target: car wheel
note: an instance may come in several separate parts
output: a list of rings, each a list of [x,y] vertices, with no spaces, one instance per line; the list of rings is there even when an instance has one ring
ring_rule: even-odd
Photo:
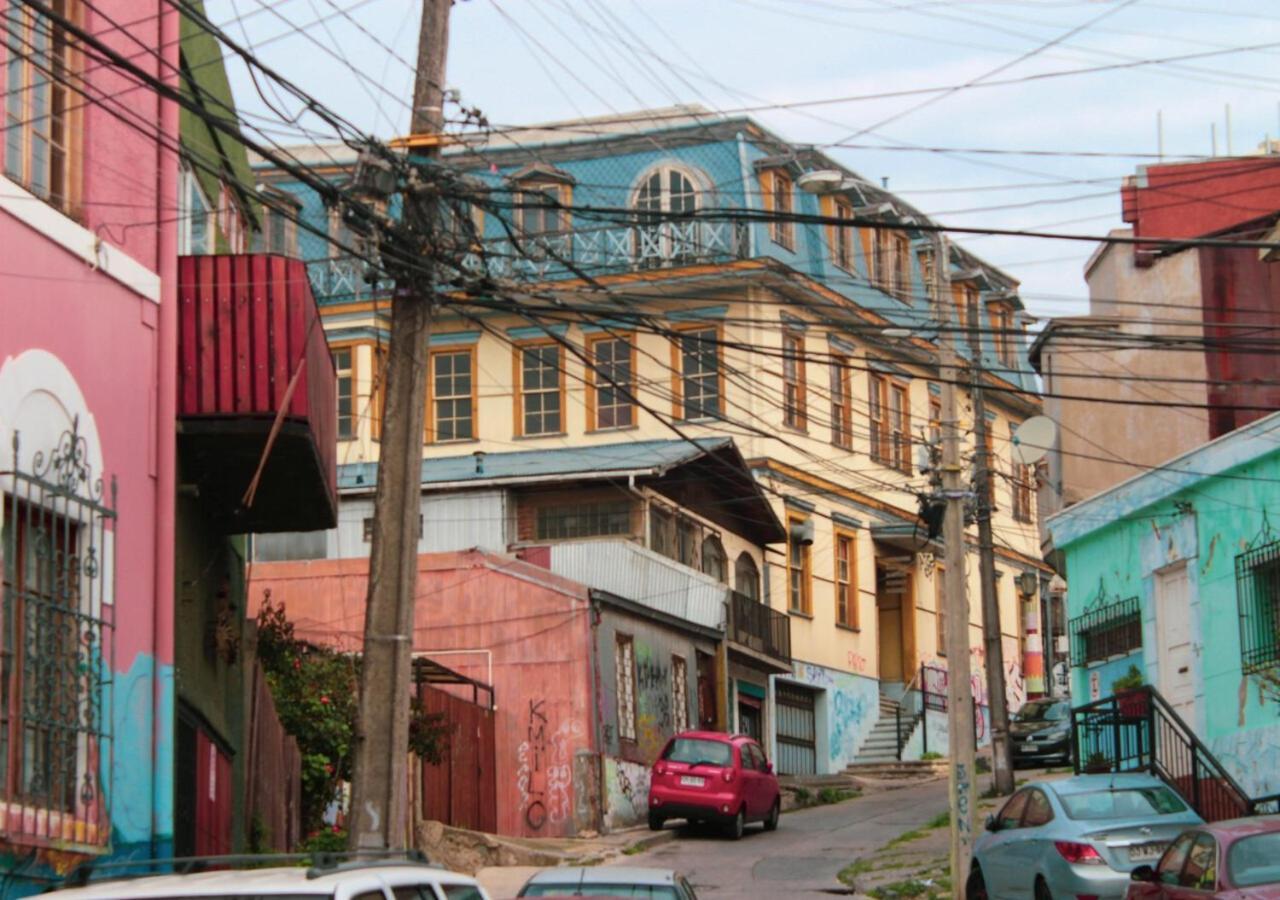
[[[965,894],[966,900],[988,900],[988,895],[984,877],[979,867],[975,864],[972,868],[967,880],[966,885]]]
[[[1034,894],[1035,900],[1053,900],[1051,892],[1043,877],[1037,876],[1034,886]]]
[[[744,834],[746,821],[745,813],[745,809],[739,809],[735,817],[730,824],[728,830],[729,837],[733,840],[740,840]]]
[[[777,830],[780,816],[780,798],[777,798],[772,806],[768,815],[764,821],[764,830],[769,832]]]
[[[650,830],[657,831],[663,829],[664,821],[662,817],[656,813],[650,812],[648,815],[648,825]]]

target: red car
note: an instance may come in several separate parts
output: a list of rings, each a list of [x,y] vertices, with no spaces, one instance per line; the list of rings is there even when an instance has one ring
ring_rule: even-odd
[[[690,731],[677,735],[668,742],[652,770],[649,797],[649,828],[660,830],[667,819],[679,818],[692,822],[710,821],[726,825],[732,838],[740,838],[748,821],[761,821],[766,831],[776,830],[780,813],[780,790],[777,778],[761,747],[749,736],[700,731]]]
[[[1280,900],[1280,815],[1231,820],[1198,826],[1183,832],[1165,852],[1155,866],[1142,866],[1133,871],[1125,900],[1205,900],[1210,897],[1256,900]]]

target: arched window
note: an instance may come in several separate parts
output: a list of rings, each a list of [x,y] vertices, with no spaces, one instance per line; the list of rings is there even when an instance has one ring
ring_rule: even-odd
[[[738,556],[735,565],[735,580],[734,587],[736,591],[754,600],[760,600],[760,586],[759,573],[755,561],[749,553],[745,551]]]
[[[727,578],[727,558],[721,541],[712,534],[703,539],[701,550],[701,571],[721,582],[725,582]]]
[[[694,177],[685,170],[670,166],[662,166],[652,170],[642,179],[633,198],[632,207],[638,214],[639,223],[635,230],[635,261],[641,268],[652,268],[693,259],[698,252],[698,222],[691,220],[672,221],[676,217],[698,210],[700,200]]]

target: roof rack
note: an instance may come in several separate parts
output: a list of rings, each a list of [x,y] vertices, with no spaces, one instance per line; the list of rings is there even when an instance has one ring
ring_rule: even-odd
[[[92,881],[119,880],[169,874],[189,874],[215,869],[254,868],[272,865],[308,865],[307,878],[314,878],[335,872],[374,866],[385,866],[409,864],[433,865],[425,853],[416,849],[357,850],[353,851],[318,851],[303,853],[209,855],[160,858],[117,859],[106,861],[89,861],[72,870],[64,879],[61,887],[83,887]]]

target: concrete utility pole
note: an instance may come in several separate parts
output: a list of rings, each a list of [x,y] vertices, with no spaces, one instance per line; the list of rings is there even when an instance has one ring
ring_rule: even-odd
[[[964,509],[966,494],[962,477],[958,404],[955,392],[959,371],[954,337],[940,343],[941,416],[941,486],[946,505],[943,526],[946,567],[944,589],[946,608],[945,642],[948,658],[949,793],[951,818],[950,866],[953,900],[963,900],[972,853],[975,774],[975,739],[969,653],[969,604],[967,594],[965,523]],[[947,238],[938,235],[934,274],[939,296],[939,318],[951,299]]]
[[[975,483],[981,593],[986,670],[992,742],[993,780],[997,794],[1004,796],[1012,794],[1015,786],[1009,730],[1009,715],[1005,683],[999,601],[997,596],[994,557],[994,541],[991,519],[991,462],[987,447],[987,426],[981,378],[981,350],[976,323],[970,322],[972,364],[971,394],[975,423]]]
[[[398,278],[391,306],[391,325],[385,377],[380,456],[376,488],[348,842],[352,850],[403,848],[407,842],[406,792],[412,649],[420,520],[421,472],[428,358],[427,351],[434,299],[434,283],[426,254],[419,261],[425,271]],[[443,91],[451,0],[423,0],[411,129],[414,134],[439,135],[443,126]],[[405,199],[404,218],[419,224],[429,239],[437,220],[434,200],[423,201],[410,194]]]

